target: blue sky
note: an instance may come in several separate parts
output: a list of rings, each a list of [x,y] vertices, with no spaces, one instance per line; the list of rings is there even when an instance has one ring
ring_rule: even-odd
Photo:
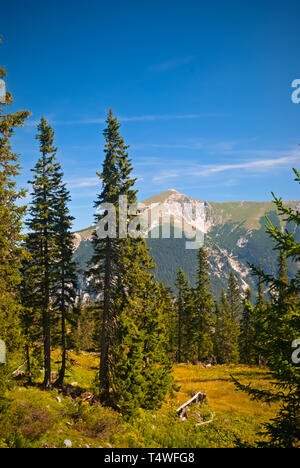
[[[121,130],[126,142],[131,145],[130,153],[138,180],[139,200],[172,188],[199,199],[219,201],[244,200],[270,200],[272,191],[286,199],[299,199],[298,185],[293,182],[292,166],[300,168],[300,106],[292,103],[292,81],[300,77],[300,2],[295,0],[279,1],[275,0],[177,1],[125,1],[105,2],[101,0],[27,1],[16,0],[1,6],[1,32],[4,42],[0,49],[1,64],[5,65],[8,74],[7,83],[15,98],[13,109],[30,109],[32,116],[24,128],[17,131],[14,141],[14,149],[21,154],[23,175],[19,180],[24,186],[38,157],[38,144],[34,137],[38,120],[45,115],[55,130],[58,155],[72,194],[71,207],[76,229],[84,228],[93,221],[93,201],[100,188],[96,174],[103,161],[103,129],[106,113],[110,107],[122,122]]]

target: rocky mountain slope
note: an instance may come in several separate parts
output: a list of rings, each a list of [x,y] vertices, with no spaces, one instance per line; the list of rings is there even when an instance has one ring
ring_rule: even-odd
[[[300,231],[292,225],[286,226],[283,220],[279,218],[275,205],[271,202],[251,202],[247,201],[218,203],[198,200],[171,189],[143,201],[141,209],[147,236],[147,244],[151,249],[151,253],[157,266],[156,273],[157,279],[173,289],[178,268],[182,267],[191,283],[194,283],[197,266],[197,245],[190,244],[192,236],[197,232],[197,237],[207,250],[211,271],[211,279],[214,292],[218,295],[222,288],[226,288],[231,269],[235,273],[241,290],[245,290],[249,286],[255,289],[255,281],[250,272],[248,262],[258,265],[260,262],[267,273],[276,273],[278,253],[273,250],[273,244],[265,231],[266,215],[274,224],[295,232],[296,238],[300,238]],[[91,236],[95,227],[91,226],[85,230],[74,233],[74,258],[83,271],[92,253]],[[288,201],[288,205],[295,209],[300,209],[300,201]],[[289,263],[289,274],[293,275],[297,266]],[[83,293],[86,288],[86,281],[82,273],[81,282]],[[161,238],[169,233],[171,238]],[[85,292],[85,298],[89,293]]]

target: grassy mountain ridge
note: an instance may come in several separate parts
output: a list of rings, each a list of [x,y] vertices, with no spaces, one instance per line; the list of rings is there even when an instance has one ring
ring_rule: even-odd
[[[300,231],[293,226],[285,226],[285,222],[279,218],[275,205],[271,202],[253,202],[249,201],[233,202],[201,202],[171,189],[144,200],[143,204],[150,209],[158,204],[166,204],[171,223],[174,216],[178,218],[178,204],[189,203],[197,206],[197,203],[204,203],[205,211],[205,228],[204,245],[207,250],[211,271],[211,280],[214,293],[219,295],[222,288],[226,288],[231,269],[235,273],[241,290],[245,290],[247,286],[255,289],[255,281],[251,275],[248,263],[261,264],[267,273],[276,274],[278,253],[273,250],[273,245],[266,231],[266,215],[273,224],[289,230],[295,232],[296,238],[300,238]],[[147,244],[151,249],[151,253],[157,266],[155,278],[173,289],[178,268],[182,268],[190,282],[194,283],[197,266],[197,250],[186,250],[185,246],[186,238],[169,238],[171,239],[152,238],[159,228],[149,225]],[[74,258],[83,270],[92,253],[91,237],[94,227],[90,227],[75,233],[75,247]],[[295,209],[299,209],[300,201],[289,201],[285,203]],[[289,263],[289,273],[291,277],[295,272],[297,265]]]

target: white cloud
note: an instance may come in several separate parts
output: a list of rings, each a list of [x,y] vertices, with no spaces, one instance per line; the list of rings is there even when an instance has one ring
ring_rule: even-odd
[[[164,171],[157,175],[153,177],[153,182],[160,182],[171,178],[175,178],[179,177],[182,172],[173,170],[174,171]]]
[[[210,142],[203,140],[199,140],[195,141],[189,141],[185,143],[144,143],[132,144],[131,148],[141,149],[145,148],[168,149],[177,149],[200,150],[204,150],[210,153],[219,153],[228,154],[238,145],[238,141],[230,141]]]
[[[249,160],[244,162],[238,163],[207,165],[190,164],[186,162],[178,161],[174,161],[174,165],[179,165],[171,170],[163,170],[152,178],[154,183],[159,183],[168,179],[185,176],[194,177],[209,177],[219,173],[228,172],[232,173],[236,171],[240,171],[255,174],[265,171],[279,168],[290,165],[295,162],[300,160],[300,150],[294,150],[284,157],[254,160]],[[232,177],[231,181],[234,180]]]
[[[99,177],[81,177],[73,179],[67,181],[68,188],[75,189],[89,187],[93,187],[99,185],[100,183]]]
[[[150,114],[131,116],[120,116],[116,115],[120,122],[150,122],[154,121],[185,120],[191,120],[195,119],[208,118],[221,117],[226,116],[226,114],[218,113],[191,113],[189,114],[162,114],[158,115],[154,114]],[[47,119],[50,125],[55,126],[55,125],[60,126],[85,125],[97,124],[101,125],[106,122],[106,118],[90,117],[92,118],[76,119],[64,119],[62,120],[50,118]],[[30,127],[35,127],[39,124],[39,120],[30,120],[25,123],[25,126]]]
[[[242,163],[238,163],[219,165],[205,167],[201,168],[201,166],[198,171],[192,171],[191,174],[205,176],[217,173],[222,172],[233,170],[246,169],[257,171],[276,168],[276,167],[289,164],[300,159],[300,151],[296,154],[285,157],[269,159],[249,161]]]
[[[178,68],[179,67],[183,66],[192,62],[195,58],[195,56],[185,56],[187,57],[176,58],[151,66],[148,70],[152,72],[162,72]]]

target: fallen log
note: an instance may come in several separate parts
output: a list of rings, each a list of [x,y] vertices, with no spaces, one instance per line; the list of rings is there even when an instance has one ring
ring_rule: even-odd
[[[180,418],[180,419],[185,420],[187,417],[187,413],[186,411],[188,406],[193,403],[199,404],[199,405],[204,403],[206,400],[206,394],[204,394],[200,392],[199,392],[195,395],[189,400],[182,405],[177,409],[177,412]]]
[[[12,375],[19,375],[23,366],[27,363],[27,359],[24,363],[19,366],[16,370],[12,372]]]

